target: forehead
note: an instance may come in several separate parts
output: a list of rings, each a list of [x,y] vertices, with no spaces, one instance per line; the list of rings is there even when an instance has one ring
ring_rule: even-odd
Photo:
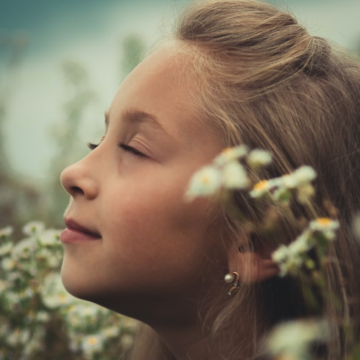
[[[129,75],[119,89],[109,110],[109,118],[114,117],[120,117],[123,112],[136,110],[154,115],[165,129],[170,127],[172,131],[193,132],[199,131],[204,132],[208,126],[201,115],[201,108],[196,101],[196,82],[189,75],[191,65],[186,56],[176,49],[176,45],[172,44],[165,47],[155,52],[139,64]]]

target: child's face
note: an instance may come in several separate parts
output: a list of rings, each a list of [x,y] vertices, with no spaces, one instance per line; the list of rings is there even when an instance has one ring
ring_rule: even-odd
[[[199,167],[209,162],[221,149],[221,145],[209,129],[200,127],[195,112],[188,109],[187,102],[191,100],[191,87],[179,75],[182,64],[180,60],[175,60],[170,47],[153,54],[139,65],[128,77],[117,92],[108,113],[105,135],[100,145],[82,160],[64,170],[61,177],[62,184],[72,197],[65,219],[72,219],[85,228],[101,235],[98,240],[64,243],[65,254],[62,270],[62,277],[65,287],[76,296],[97,302],[121,312],[131,311],[121,309],[121,303],[130,303],[139,299],[144,302],[170,300],[184,296],[195,297],[202,285],[206,270],[219,249],[215,249],[212,239],[216,238],[217,225],[209,211],[209,203],[205,200],[197,200],[190,204],[184,202],[183,197],[190,177]],[[182,89],[186,96],[180,95]]]

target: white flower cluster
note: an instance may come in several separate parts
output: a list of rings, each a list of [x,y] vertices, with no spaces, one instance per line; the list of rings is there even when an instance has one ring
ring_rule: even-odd
[[[263,180],[255,184],[249,195],[254,198],[260,198],[266,195],[273,197],[275,200],[288,202],[291,196],[291,191],[296,191],[297,200],[302,203],[306,203],[309,201],[310,197],[314,195],[314,189],[310,183],[316,178],[316,173],[312,167],[308,166],[302,166],[290,174],[268,180]]]
[[[213,161],[213,163],[202,168],[193,175],[190,181],[188,189],[185,195],[187,200],[192,200],[197,197],[204,196],[209,196],[217,193],[222,189],[227,189],[231,190],[240,189],[248,189],[251,183],[245,168],[238,160],[244,159],[249,166],[255,169],[259,167],[268,165],[271,161],[271,157],[270,153],[263,150],[256,149],[249,152],[248,148],[244,145],[224,149]]]
[[[338,229],[339,225],[338,221],[335,221],[328,218],[318,218],[318,219],[311,221],[307,229],[294,241],[287,246],[282,244],[272,255],[272,259],[276,262],[280,269],[280,276],[284,276],[288,274],[295,275],[299,273],[300,268],[304,265],[311,269],[314,265],[313,260],[309,258],[308,251],[316,245],[319,246],[327,246],[327,243],[334,240],[336,236],[335,231]]]
[[[0,229],[0,239],[3,238],[9,237],[13,232],[13,228],[11,226],[7,226],[9,227],[6,227],[2,229]]]
[[[32,222],[24,226],[23,231],[27,238],[15,243],[9,240],[13,230],[9,227],[0,230],[0,359],[8,360],[20,355],[22,360],[33,359],[35,354],[43,348],[46,340],[45,333],[46,324],[61,319],[67,332],[69,350],[83,358],[94,360],[105,357],[119,349],[119,344],[125,350],[132,344],[135,328],[135,321],[123,317],[118,314],[91,303],[77,299],[68,293],[63,286],[60,276],[60,267],[62,260],[62,248],[59,236],[60,230],[45,229],[44,223]]]
[[[291,321],[277,326],[267,339],[266,343],[268,351],[272,356],[271,358],[276,359],[300,360],[307,359],[312,359],[316,357],[311,352],[311,346],[327,339],[329,335],[329,326],[324,320],[298,320],[296,321]]]

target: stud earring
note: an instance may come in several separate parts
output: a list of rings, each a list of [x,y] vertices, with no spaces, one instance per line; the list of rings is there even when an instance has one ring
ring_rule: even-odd
[[[237,272],[233,272],[225,275],[224,280],[227,283],[231,285],[228,291],[228,295],[231,296],[236,294],[239,288],[239,275]]]

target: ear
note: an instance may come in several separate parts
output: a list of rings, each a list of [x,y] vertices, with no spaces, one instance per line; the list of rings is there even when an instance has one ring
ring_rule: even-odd
[[[279,271],[278,267],[271,257],[272,249],[262,242],[258,242],[255,246],[253,250],[247,250],[247,248],[238,244],[234,244],[229,251],[228,255],[230,272],[238,271],[240,278],[240,282],[245,283],[253,283],[260,282],[278,275]]]

